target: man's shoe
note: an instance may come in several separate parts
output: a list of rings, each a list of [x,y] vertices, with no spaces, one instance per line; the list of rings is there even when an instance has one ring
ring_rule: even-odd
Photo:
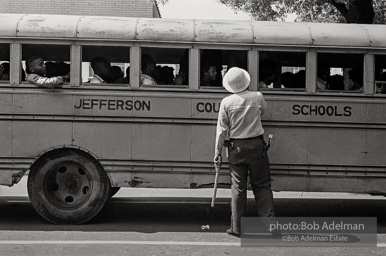
[[[231,228],[227,230],[226,229],[226,234],[231,235],[236,237],[240,237],[240,234],[238,233],[234,233],[232,229]]]

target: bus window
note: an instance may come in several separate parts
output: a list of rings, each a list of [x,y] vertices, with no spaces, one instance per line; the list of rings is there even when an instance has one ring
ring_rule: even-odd
[[[23,71],[21,72],[26,72],[27,76],[29,72],[30,72],[26,66],[26,61],[32,57],[41,57],[44,61],[46,68],[46,77],[64,76],[70,73],[70,45],[57,45],[35,44],[23,44],[22,47],[22,55]],[[69,82],[68,80],[64,82]]]
[[[141,86],[174,86],[181,86],[185,87],[188,85],[189,71],[189,49],[154,48],[143,47],[141,50],[142,57],[141,62]]]
[[[376,55],[375,58],[375,93],[378,94],[386,94],[386,55]]]
[[[120,46],[92,46],[82,46],[82,81],[84,84],[97,84],[104,83],[122,85],[128,86],[130,79],[129,80],[130,68],[130,47]]]
[[[222,79],[226,72],[232,67],[238,67],[247,70],[247,51],[235,50],[208,50],[206,49],[201,51],[200,76],[200,87],[207,88],[222,88]]]
[[[10,65],[9,61],[10,55],[10,45],[8,44],[0,44],[0,83],[9,83],[10,77]]]
[[[259,89],[264,90],[268,89],[285,90],[289,89],[292,90],[305,90],[306,72],[306,52],[294,52],[272,51],[259,51]]]
[[[318,73],[317,84],[320,82],[318,86],[319,91],[327,90],[333,92],[363,92],[363,64],[364,58],[363,54],[354,54],[332,53],[318,53],[318,66],[317,75]],[[320,86],[324,82],[324,86]],[[327,73],[324,72],[328,69]]]

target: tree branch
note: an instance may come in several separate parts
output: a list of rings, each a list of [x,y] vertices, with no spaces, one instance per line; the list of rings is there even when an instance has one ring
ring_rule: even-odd
[[[344,3],[340,3],[334,0],[328,0],[328,2],[332,4],[345,18],[348,12],[348,10],[345,4]]]

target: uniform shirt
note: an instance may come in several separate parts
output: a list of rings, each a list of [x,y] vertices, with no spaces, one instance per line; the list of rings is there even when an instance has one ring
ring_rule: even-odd
[[[326,89],[326,85],[325,80],[324,82],[321,78],[317,78],[317,89],[324,90]]]
[[[150,76],[145,74],[141,74],[141,83],[142,85],[155,86],[157,85],[156,81]]]
[[[92,78],[89,82],[90,83],[106,83],[106,81],[105,81],[99,76],[95,74],[94,74]]]
[[[227,136],[232,139],[243,139],[256,137],[263,134],[264,130],[261,123],[261,114],[263,114],[267,108],[267,104],[261,92],[254,92],[246,90],[240,93],[230,95],[222,100],[220,106],[218,118],[216,134],[215,153],[216,155],[221,154],[224,141]]]
[[[31,73],[27,75],[26,80],[27,81],[32,83],[36,85],[48,88],[53,88],[57,85],[59,85],[63,83],[63,81],[64,81],[62,76],[51,77],[51,78],[41,76],[36,74]]]

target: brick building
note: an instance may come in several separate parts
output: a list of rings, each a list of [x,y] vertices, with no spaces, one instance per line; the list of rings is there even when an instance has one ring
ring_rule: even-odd
[[[1,0],[0,7],[0,13],[18,13],[41,14],[55,14],[74,15],[97,16],[112,16],[135,17],[160,18],[160,14],[156,0]]]

